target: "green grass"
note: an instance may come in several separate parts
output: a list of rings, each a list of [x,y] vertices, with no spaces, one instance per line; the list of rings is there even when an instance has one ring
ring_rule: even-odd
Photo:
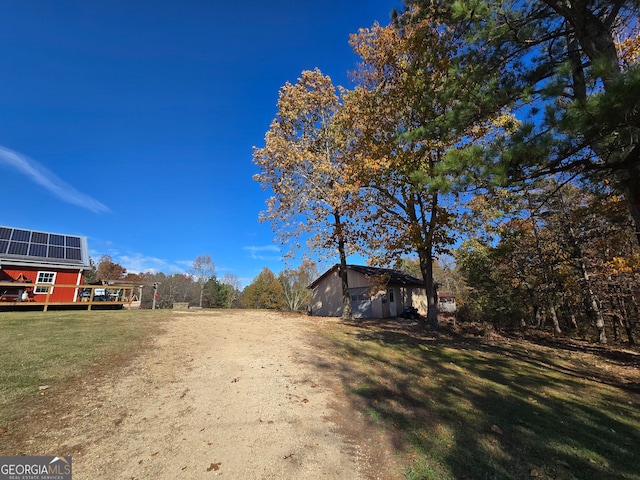
[[[0,313],[0,427],[13,418],[22,415],[30,405],[29,400],[40,395],[39,386],[49,386],[52,391],[73,379],[80,378],[90,369],[107,368],[131,356],[142,347],[152,334],[160,331],[162,320],[168,317],[165,312],[159,311],[120,310],[112,311],[4,312]]]
[[[640,394],[632,389],[622,388],[612,368],[622,368],[633,375],[633,367],[594,355],[569,349],[554,349],[519,340],[466,338],[442,335],[431,338],[407,331],[370,322],[365,324],[327,324],[322,331],[342,362],[336,369],[357,407],[363,410],[370,421],[401,435],[404,447],[400,454],[405,461],[405,477],[411,479],[640,479],[640,463],[637,455],[640,444]],[[633,363],[638,357],[630,356]]]

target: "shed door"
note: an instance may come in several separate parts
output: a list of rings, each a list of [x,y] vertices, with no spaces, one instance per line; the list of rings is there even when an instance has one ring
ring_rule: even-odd
[[[387,297],[389,304],[389,311],[390,317],[397,317],[396,290],[393,288],[389,288],[387,292]]]
[[[352,314],[354,318],[370,318],[373,316],[372,309],[372,303],[370,293],[368,288],[361,289],[353,289],[350,293],[351,298]]]

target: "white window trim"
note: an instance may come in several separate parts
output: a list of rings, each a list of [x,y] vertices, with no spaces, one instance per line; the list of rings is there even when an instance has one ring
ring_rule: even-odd
[[[49,284],[54,285],[56,280],[57,272],[47,271],[39,271],[37,275],[36,284],[45,283]],[[34,294],[42,294],[53,293],[54,288],[53,286],[49,287],[45,286],[36,286],[34,290]],[[45,276],[46,274],[46,279],[41,278],[41,275]]]

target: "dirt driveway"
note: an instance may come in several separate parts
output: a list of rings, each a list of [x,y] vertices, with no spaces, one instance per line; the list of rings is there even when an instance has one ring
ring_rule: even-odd
[[[258,311],[185,312],[166,323],[166,332],[154,338],[154,346],[123,367],[119,367],[102,377],[85,379],[67,399],[67,408],[60,412],[43,412],[56,421],[42,422],[25,447],[25,454],[73,455],[74,480],[95,479],[209,479],[220,476],[231,479],[381,479],[402,478],[386,436],[353,407],[343,394],[329,350],[318,346],[315,330],[322,320]]]

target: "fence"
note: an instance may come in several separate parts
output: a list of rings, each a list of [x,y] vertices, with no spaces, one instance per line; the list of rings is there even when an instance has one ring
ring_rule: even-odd
[[[121,308],[131,308],[134,302],[140,304],[134,292],[135,285],[122,284],[116,285],[74,285],[12,282],[0,282],[0,309],[9,308],[39,309],[41,306],[44,312],[52,307],[59,309],[75,307],[89,310],[96,309]],[[73,300],[67,301],[51,301],[51,295],[54,289],[70,289],[73,293],[65,296]],[[33,294],[37,286],[48,293]],[[57,294],[56,298],[62,296]]]

